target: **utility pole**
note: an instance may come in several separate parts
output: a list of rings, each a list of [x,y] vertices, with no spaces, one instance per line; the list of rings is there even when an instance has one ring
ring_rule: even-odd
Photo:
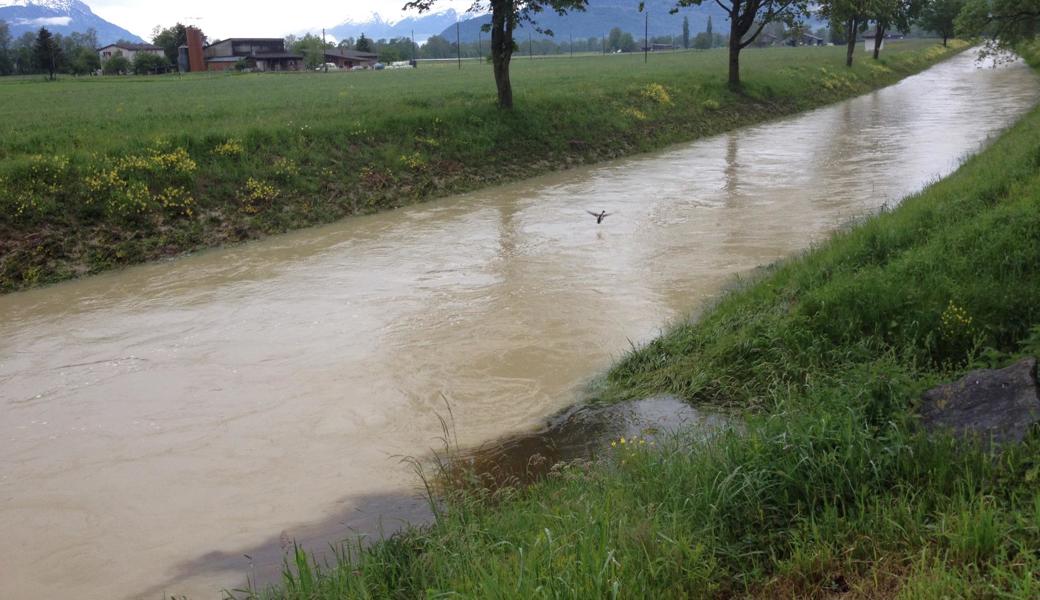
[[[457,34],[457,45],[458,67],[460,71],[462,68],[461,47],[460,24],[458,20],[456,24]]]
[[[649,45],[650,43],[648,33],[649,10],[647,11],[645,18],[645,25],[644,48],[644,63],[647,64],[648,62]]]
[[[571,32],[570,35],[570,55],[572,59],[574,55],[574,53],[573,32]]]
[[[324,68],[324,71],[327,75],[328,71],[328,63],[326,60],[325,53],[327,48],[326,35],[326,31],[323,27],[323,35],[322,40],[323,44],[322,49],[322,60]]]
[[[415,42],[414,29],[412,29],[411,32],[412,51],[412,55],[413,67],[417,69],[417,56],[418,48]]]
[[[531,33],[529,31],[529,57],[532,61],[533,59],[533,38]]]
[[[478,60],[483,60],[482,45],[482,28],[478,28]]]

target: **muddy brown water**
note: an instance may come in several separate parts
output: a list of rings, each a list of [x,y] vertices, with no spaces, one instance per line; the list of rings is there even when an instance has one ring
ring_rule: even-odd
[[[735,276],[805,248],[847,221],[889,205],[944,174],[1037,102],[1038,78],[1022,64],[979,70],[969,52],[882,91],[803,115],[620,162],[563,172],[503,187],[34,291],[0,298],[0,598],[161,598],[163,593],[211,599],[278,561],[284,540],[299,538],[317,547],[353,531],[376,536],[405,520],[426,518],[413,471],[398,456],[421,456],[437,444],[444,396],[451,399],[460,443],[468,446],[534,427],[579,398],[584,384],[629,348],[716,295]],[[601,227],[585,213],[587,209],[614,213]]]

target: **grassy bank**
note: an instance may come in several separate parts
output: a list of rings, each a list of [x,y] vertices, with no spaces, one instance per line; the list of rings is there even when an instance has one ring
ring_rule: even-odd
[[[601,394],[611,400],[669,391],[695,402],[745,408],[747,428],[705,441],[683,436],[653,448],[630,439],[604,450],[609,458],[589,466],[571,466],[531,488],[498,492],[492,499],[473,492],[450,495],[437,523],[351,554],[341,566],[318,570],[300,555],[301,570],[291,569],[282,588],[258,595],[273,598],[410,597],[656,597],[1029,598],[1040,594],[1040,434],[998,455],[920,433],[912,413],[922,391],[976,366],[1003,366],[1022,355],[1040,351],[1040,115],[1039,108],[951,176],[887,212],[866,221],[728,295],[696,322],[682,325],[623,360],[610,373]]]
[[[645,151],[840,100],[892,82],[935,63],[962,46],[946,50],[929,41],[894,43],[879,63],[863,57],[852,70],[844,68],[842,48],[783,48],[747,51],[743,64],[748,94],[734,96],[725,86],[726,54],[722,51],[656,54],[646,66],[640,56],[603,56],[515,62],[518,111],[504,114],[494,108],[494,88],[488,64],[426,65],[414,71],[65,79],[55,83],[21,79],[0,80],[0,101],[6,117],[0,122],[0,291],[10,291],[207,247],[254,238],[588,162]]]

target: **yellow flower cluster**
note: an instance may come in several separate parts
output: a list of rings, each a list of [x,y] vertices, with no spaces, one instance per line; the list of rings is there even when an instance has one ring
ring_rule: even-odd
[[[125,183],[123,187],[109,196],[106,206],[107,213],[126,218],[146,213],[151,207],[153,200],[148,186],[142,182],[134,181]]]
[[[836,73],[829,70],[825,67],[821,67],[820,72],[822,76],[820,80],[820,85],[828,90],[835,91],[833,90],[851,89],[853,85],[851,77],[844,74]]]
[[[216,146],[213,151],[214,154],[225,157],[233,157],[241,155],[244,151],[242,143],[232,137],[225,142]]]
[[[960,307],[952,299],[941,316],[941,328],[943,333],[948,337],[955,337],[972,331],[973,319],[964,308]]]
[[[154,149],[146,156],[131,155],[120,158],[116,164],[115,171],[120,175],[124,175],[131,173],[148,173],[178,175],[189,175],[197,169],[197,165],[184,148],[177,148],[171,151]]]
[[[644,121],[647,119],[647,115],[641,111],[635,108],[629,107],[622,110],[623,114],[632,118],[638,121]]]
[[[19,217],[37,212],[44,203],[44,197],[56,195],[62,191],[69,167],[69,161],[68,157],[58,155],[52,156],[35,155],[30,158],[26,181],[13,185],[4,180],[0,186],[0,199],[7,195],[7,203],[12,201],[14,216]]]
[[[426,168],[426,161],[418,151],[409,155],[402,155],[400,158],[402,163],[403,163],[410,169],[414,171],[420,171]]]
[[[666,88],[660,84],[656,83],[652,83],[643,88],[641,94],[643,98],[650,101],[663,106],[672,105],[672,100]]]
[[[174,214],[182,214],[189,217],[193,216],[195,202],[190,193],[184,187],[166,187],[155,199],[163,209]]]
[[[277,177],[284,180],[292,178],[300,174],[298,166],[293,160],[279,156],[274,162],[272,166],[273,172]]]
[[[244,189],[239,196],[244,206],[244,211],[250,214],[254,214],[258,212],[261,204],[269,203],[278,197],[279,193],[278,189],[272,184],[253,178],[248,178]]]
[[[702,104],[703,108],[708,111],[715,111],[720,109],[721,107],[720,103],[716,100],[712,99],[706,99]]]
[[[651,440],[649,441],[645,439],[636,437],[637,438],[627,438],[623,436],[617,440],[611,441],[611,449],[631,449],[648,446],[654,446],[655,442]]]

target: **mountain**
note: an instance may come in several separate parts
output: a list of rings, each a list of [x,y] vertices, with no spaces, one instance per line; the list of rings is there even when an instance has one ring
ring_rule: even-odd
[[[404,37],[410,37],[414,34],[416,41],[421,43],[430,37],[438,34],[447,28],[454,26],[457,21],[467,19],[472,16],[450,9],[445,11],[420,15],[410,15],[396,21],[389,21],[374,13],[366,20],[345,22],[327,31],[340,40],[348,37],[357,38],[362,34],[371,39],[377,40]]]
[[[0,0],[0,20],[8,23],[13,37],[18,37],[27,32],[36,32],[41,27],[45,27],[53,33],[60,33],[64,35],[75,32],[84,32],[90,28],[96,29],[99,43],[103,45],[122,39],[128,41],[142,43],[142,39],[126,30],[111,23],[94,14],[88,5],[78,0]]]
[[[706,29],[708,17],[712,18],[714,32],[726,34],[729,28],[728,16],[715,2],[706,2],[699,6],[693,6],[681,9],[675,14],[669,14],[675,6],[675,0],[646,0],[646,11],[640,13],[637,0],[590,0],[588,8],[584,11],[574,11],[562,16],[548,10],[536,16],[536,28],[551,30],[559,43],[572,36],[578,38],[605,37],[614,26],[631,34],[638,40],[644,37],[647,14],[649,14],[649,34],[651,38],[661,36],[681,36],[684,17],[689,18],[691,38]],[[460,26],[462,42],[475,42],[481,34],[487,40],[489,33],[480,34],[482,25],[490,23],[490,16],[484,15],[463,22]],[[514,34],[518,43],[527,38],[529,33],[536,39],[546,37],[529,24],[525,24]],[[457,37],[453,23],[438,34],[452,41]]]

